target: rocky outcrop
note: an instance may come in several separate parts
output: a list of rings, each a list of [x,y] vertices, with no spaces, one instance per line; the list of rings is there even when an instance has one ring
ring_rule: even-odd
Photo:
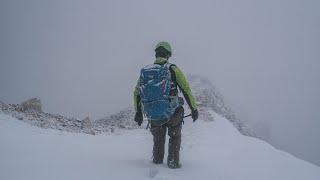
[[[85,132],[89,134],[95,135],[95,131],[93,129],[93,124],[90,118],[88,117],[87,117],[81,121],[81,127],[83,130]]]
[[[132,108],[130,108],[123,110],[118,113],[114,114],[102,119],[95,121],[92,120],[88,117],[82,120],[75,118],[71,118],[67,117],[57,114],[53,114],[47,113],[42,111],[41,101],[38,99],[31,99],[19,104],[7,104],[0,101],[0,113],[4,113],[14,117],[22,121],[32,125],[47,129],[55,129],[63,131],[80,133],[84,133],[93,135],[101,133],[112,133],[122,129],[132,129],[139,128],[133,120],[134,112]]]
[[[95,128],[101,131],[108,132],[114,132],[115,130],[124,129],[131,129],[142,128],[142,125],[140,128],[133,119],[135,113],[133,108],[127,108],[117,113],[113,114],[104,118],[99,119],[94,122],[94,124]]]
[[[31,99],[19,104],[7,104],[3,102],[0,102],[0,112],[14,117],[22,121],[32,125],[47,129],[47,128],[54,129],[71,132],[79,132],[91,134],[95,134],[97,132],[93,127],[92,130],[84,129],[82,128],[83,124],[81,120],[74,118],[69,118],[61,115],[55,114],[46,113],[42,111],[41,101],[38,99]]]
[[[209,120],[214,120],[214,117],[210,114],[208,110],[212,110],[214,111],[228,120],[244,135],[250,136],[257,137],[253,131],[248,126],[244,121],[237,118],[235,114],[230,107],[226,104],[223,96],[222,95],[213,85],[208,79],[200,76],[190,75],[188,77],[194,95],[198,104],[199,108],[200,119]]]
[[[209,109],[213,110],[218,114],[232,121],[236,119],[235,113],[232,111],[230,107],[226,105],[223,97],[207,78],[205,78],[198,76],[193,76],[188,76],[192,90],[198,104],[200,110],[204,110],[202,111],[205,112]]]
[[[89,117],[86,117],[86,118],[82,120],[81,124],[81,128],[84,129],[92,129],[93,126],[91,121]]]
[[[36,98],[33,98],[29,99],[25,101],[20,104],[20,110],[25,112],[27,111],[32,112],[30,111],[38,112],[42,112],[42,105],[40,99]]]
[[[6,104],[0,101],[0,110],[5,113],[13,116],[22,121],[44,128],[49,128],[72,132],[80,132],[90,134],[95,134],[105,132],[114,132],[123,129],[130,129],[145,128],[147,121],[144,121],[145,124],[139,127],[133,119],[135,113],[132,107],[128,108],[104,118],[93,121],[88,117],[81,121],[81,120],[74,118],[69,118],[59,115],[47,113],[43,112],[40,99],[32,98],[18,105],[12,104]],[[199,108],[199,119],[206,121],[214,121],[215,116],[212,110],[232,122],[233,124],[242,134],[257,137],[254,133],[251,132],[244,122],[236,118],[235,114],[225,102],[223,97],[208,79],[198,76],[189,76],[188,78]],[[186,105],[186,116],[188,113],[189,109]]]

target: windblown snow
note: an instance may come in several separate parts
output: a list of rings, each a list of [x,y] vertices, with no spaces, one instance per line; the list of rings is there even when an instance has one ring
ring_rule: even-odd
[[[287,153],[275,149],[268,144],[255,138],[241,135],[229,121],[212,111],[210,112],[214,117],[214,121],[199,121],[192,123],[191,119],[186,119],[183,128],[181,158],[182,168],[175,170],[170,169],[165,165],[152,165],[151,160],[152,137],[149,131],[142,129],[128,130],[122,133],[92,135],[81,133],[73,133],[48,129],[43,129],[30,125],[10,116],[0,112],[0,180],[50,180],[65,179],[88,180],[139,179],[176,180],[180,179],[187,180],[201,179],[242,180],[271,180],[296,180],[320,180],[320,168],[305,161],[298,159]]]

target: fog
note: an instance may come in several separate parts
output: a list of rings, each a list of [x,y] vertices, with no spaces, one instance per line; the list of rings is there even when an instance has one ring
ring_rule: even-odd
[[[173,48],[172,62],[176,64],[187,74],[198,74],[209,78],[225,97],[240,119],[247,121],[253,127],[261,125],[269,130],[265,139],[276,147],[283,149],[299,157],[320,165],[320,120],[319,109],[320,99],[319,95],[320,89],[320,0],[275,0],[255,1],[251,0],[181,1],[164,0],[160,1],[146,0],[142,1],[102,0],[59,0],[55,1],[43,0],[0,0],[0,101],[18,103],[30,97],[37,97],[41,98],[45,111],[83,118],[87,116],[94,118],[100,118],[124,108],[132,105],[132,92],[138,76],[140,68],[154,60],[154,47],[157,42],[163,40],[169,41]]]

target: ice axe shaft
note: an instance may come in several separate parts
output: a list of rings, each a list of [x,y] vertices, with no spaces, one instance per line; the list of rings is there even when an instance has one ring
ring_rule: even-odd
[[[183,118],[189,117],[193,115],[191,114],[184,116]]]

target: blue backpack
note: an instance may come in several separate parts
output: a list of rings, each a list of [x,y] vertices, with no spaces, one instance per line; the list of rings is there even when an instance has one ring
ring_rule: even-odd
[[[163,65],[154,64],[149,65],[141,69],[140,76],[139,87],[139,91],[141,99],[143,110],[149,120],[154,121],[161,121],[168,120],[174,114],[175,110],[179,105],[178,96],[170,96],[170,92],[172,84],[170,69],[171,64],[167,63]]]

